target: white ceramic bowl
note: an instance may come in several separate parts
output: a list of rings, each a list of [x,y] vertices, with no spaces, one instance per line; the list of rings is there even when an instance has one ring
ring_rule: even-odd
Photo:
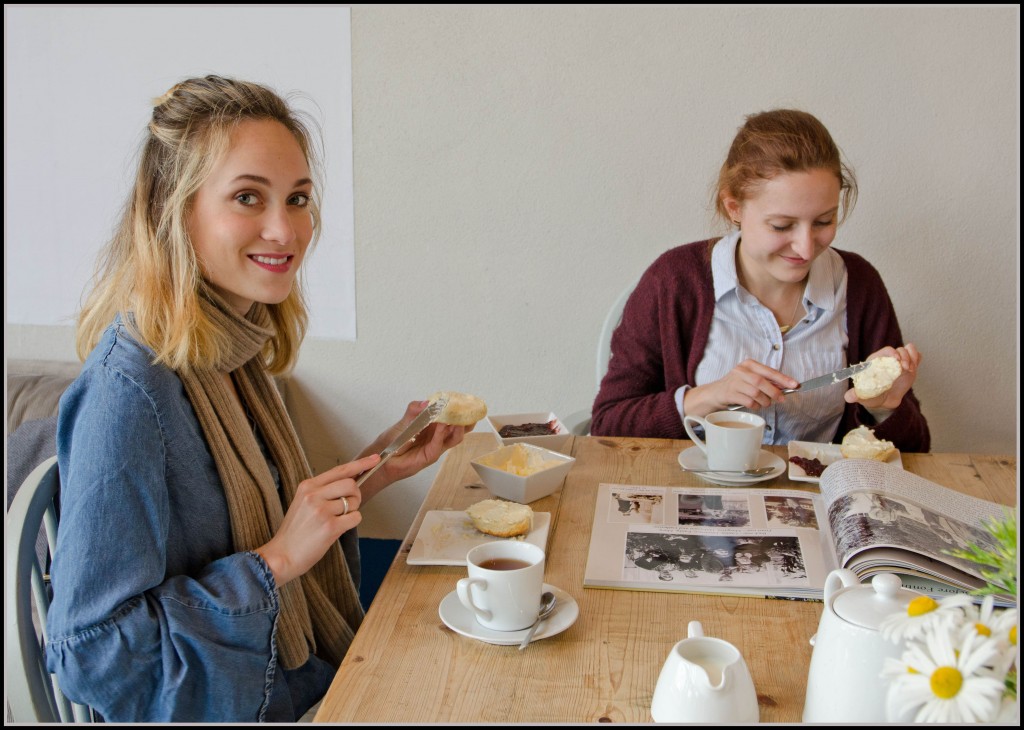
[[[571,433],[557,417],[553,412],[533,412],[526,413],[495,415],[488,415],[486,419],[487,425],[492,429],[500,443],[504,446],[520,443],[530,444],[566,454],[568,450]],[[516,426],[532,423],[548,423],[554,420],[556,433],[548,435],[503,438],[498,434],[501,428],[511,425]]]
[[[471,461],[471,465],[494,496],[523,504],[532,502],[554,493],[562,484],[576,461],[573,457],[529,444],[512,444],[481,456]],[[506,462],[518,445],[546,461],[554,462],[550,466],[526,476],[516,474],[492,465]]]

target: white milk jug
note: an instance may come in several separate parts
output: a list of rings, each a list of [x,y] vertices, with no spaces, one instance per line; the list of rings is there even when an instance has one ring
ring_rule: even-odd
[[[652,700],[651,713],[655,722],[676,723],[701,723],[720,722],[755,723],[760,720],[756,693],[750,673],[739,651],[731,644],[723,640],[704,636],[702,625],[697,621],[691,621],[688,626],[688,638],[679,641],[672,649],[660,673]]]
[[[886,723],[886,701],[888,682],[881,677],[885,657],[898,658],[902,652],[902,646],[882,637],[878,629],[883,619],[896,612],[905,612],[909,602],[921,594],[902,587],[899,577],[889,573],[876,575],[869,584],[861,584],[852,570],[841,569],[830,572],[824,587],[824,606],[817,633],[811,640],[813,649],[807,682],[803,721],[809,723]]]

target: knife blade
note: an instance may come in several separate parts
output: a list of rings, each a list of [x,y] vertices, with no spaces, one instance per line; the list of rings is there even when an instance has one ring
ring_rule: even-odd
[[[446,400],[440,399],[431,404],[415,417],[411,423],[384,449],[380,452],[381,460],[373,467],[359,475],[356,480],[356,487],[360,486],[378,469],[395,454],[395,452],[435,420],[446,404]]]
[[[870,361],[865,361],[860,363],[844,368],[834,372],[813,378],[803,382],[796,388],[782,390],[783,394],[802,393],[837,383],[849,378],[870,366]],[[737,410],[745,407],[740,405],[730,405],[725,410]]]
[[[805,392],[840,382],[862,371],[870,366],[870,361],[865,361],[831,373],[813,378],[800,384],[797,388],[783,390],[783,393]]]

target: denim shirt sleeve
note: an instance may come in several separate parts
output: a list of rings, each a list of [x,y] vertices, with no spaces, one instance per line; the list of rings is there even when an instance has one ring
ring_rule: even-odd
[[[171,437],[152,389],[139,384],[130,371],[88,366],[61,401],[58,448],[61,482],[61,517],[51,574],[54,596],[48,619],[47,663],[69,698],[92,706],[109,722],[181,722],[256,721],[264,718],[277,666],[274,638],[278,609],[277,587],[267,566],[257,554],[228,552],[191,572],[168,571],[168,546],[195,539],[200,544],[204,536],[175,534],[170,516],[179,485],[168,483],[167,451]],[[230,534],[216,538],[230,545]]]

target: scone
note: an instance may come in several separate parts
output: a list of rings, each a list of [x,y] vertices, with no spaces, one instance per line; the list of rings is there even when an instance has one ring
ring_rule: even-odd
[[[488,499],[477,503],[469,507],[466,511],[476,529],[483,533],[499,537],[513,537],[527,534],[533,527],[533,510],[529,506],[513,502],[495,499]]]
[[[865,400],[877,397],[889,390],[894,382],[902,372],[902,368],[898,359],[891,356],[881,356],[868,361],[871,365],[860,372],[852,376],[853,385],[858,399]]]
[[[440,391],[431,395],[428,400],[432,404],[440,399],[447,398],[447,403],[435,422],[459,426],[471,426],[486,416],[487,410],[486,405],[483,400],[473,395],[452,391]]]
[[[895,452],[895,447],[892,442],[878,439],[871,430],[864,425],[852,430],[845,435],[840,447],[842,455],[846,458],[874,459],[880,461],[887,461]]]

